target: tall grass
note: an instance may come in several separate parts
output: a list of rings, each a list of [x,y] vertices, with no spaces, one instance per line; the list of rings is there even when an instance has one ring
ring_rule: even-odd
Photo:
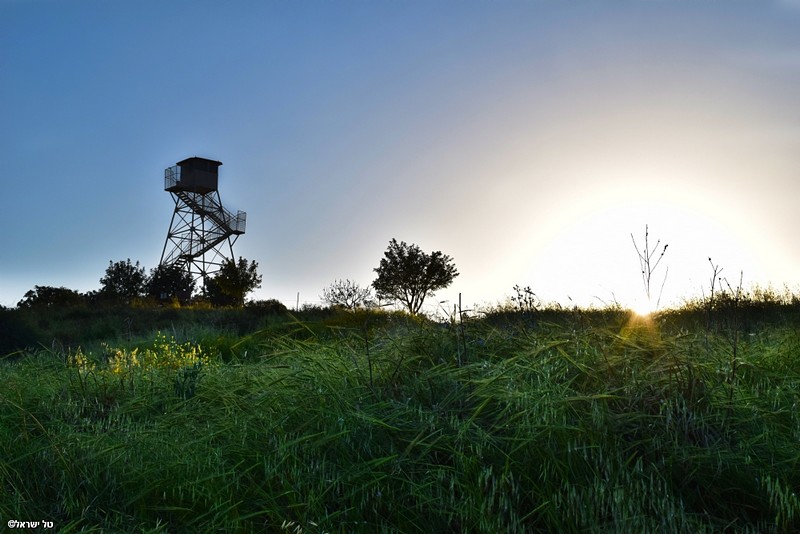
[[[53,520],[58,531],[183,532],[189,531],[360,532],[784,532],[800,529],[799,461],[800,332],[790,327],[768,327],[739,340],[735,379],[728,338],[698,329],[677,334],[657,322],[538,323],[535,329],[475,319],[457,327],[426,322],[353,315],[312,325],[297,320],[237,338],[228,334],[199,348],[205,363],[176,358],[198,344],[145,338],[94,352],[56,351],[41,350],[0,366],[0,478],[0,516]],[[148,350],[158,352],[146,365],[132,362]]]

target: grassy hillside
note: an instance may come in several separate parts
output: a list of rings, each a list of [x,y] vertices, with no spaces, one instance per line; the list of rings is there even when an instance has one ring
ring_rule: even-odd
[[[183,532],[221,531],[330,532],[784,532],[800,530],[800,447],[800,331],[792,308],[749,314],[740,309],[687,310],[646,321],[621,312],[495,313],[482,318],[441,323],[384,313],[319,313],[302,317],[230,310],[175,310],[171,320],[131,313],[143,328],[108,327],[107,338],[93,335],[21,351],[0,364],[0,464],[2,517],[53,521],[58,531]],[[31,336],[46,328],[26,317]]]

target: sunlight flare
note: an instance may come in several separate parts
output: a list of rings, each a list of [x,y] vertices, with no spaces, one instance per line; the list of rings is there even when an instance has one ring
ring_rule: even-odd
[[[631,311],[640,317],[650,317],[656,311],[656,307],[652,302],[644,298],[636,301],[631,305]]]

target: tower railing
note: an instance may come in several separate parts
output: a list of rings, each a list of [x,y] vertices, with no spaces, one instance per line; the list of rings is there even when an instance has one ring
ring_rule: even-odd
[[[246,212],[240,211],[235,215],[224,207],[213,198],[206,195],[202,195],[183,191],[178,191],[173,193],[179,198],[196,213],[209,217],[217,226],[226,230],[233,234],[241,234],[245,233],[246,219]]]
[[[165,184],[164,189],[168,190],[177,186],[180,181],[181,172],[180,171],[180,166],[174,166],[165,169]]]
[[[232,213],[226,210],[227,225],[233,233],[242,234],[245,232],[246,220],[246,212],[241,211],[237,211],[235,218]]]

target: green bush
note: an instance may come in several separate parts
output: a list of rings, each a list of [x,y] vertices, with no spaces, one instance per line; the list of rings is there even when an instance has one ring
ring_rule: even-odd
[[[37,334],[32,327],[25,322],[18,312],[0,307],[0,358],[22,350],[36,346],[37,342]]]

